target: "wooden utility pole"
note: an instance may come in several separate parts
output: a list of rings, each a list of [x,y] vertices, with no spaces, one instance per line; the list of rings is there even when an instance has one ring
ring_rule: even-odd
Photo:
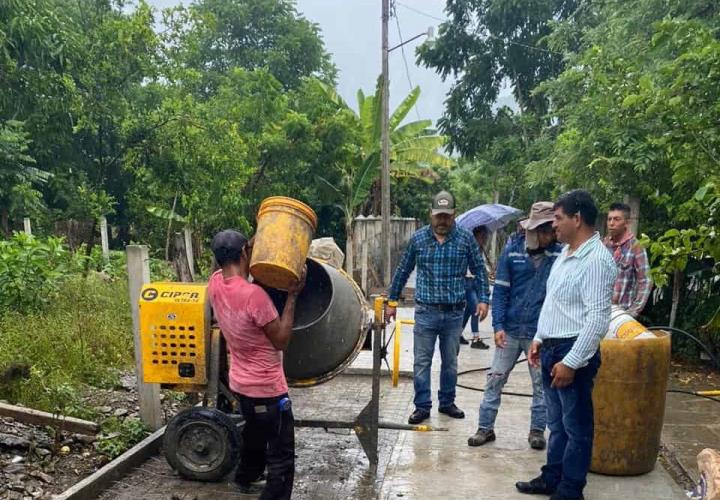
[[[389,53],[388,34],[389,12],[389,0],[382,0],[382,85],[381,96],[382,100],[381,111],[381,195],[382,237],[381,239],[382,251],[383,273],[383,287],[389,287],[390,283],[392,270],[390,240],[390,175],[389,170],[390,166],[389,111],[389,66],[388,59]]]

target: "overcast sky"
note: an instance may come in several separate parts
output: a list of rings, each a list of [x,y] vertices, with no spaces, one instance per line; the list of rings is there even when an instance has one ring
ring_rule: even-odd
[[[298,11],[320,26],[325,44],[339,70],[338,91],[351,106],[356,107],[356,92],[361,87],[366,94],[373,92],[376,80],[381,70],[381,0],[297,0]],[[411,88],[410,84],[421,87],[422,92],[415,110],[409,114],[408,119],[429,118],[435,121],[443,114],[444,101],[451,82],[444,82],[433,70],[418,66],[415,62],[415,47],[425,39],[425,36],[404,46],[409,71],[406,71],[402,52],[399,48],[390,53],[390,79],[391,111],[407,95]],[[425,32],[432,26],[437,34],[437,27],[446,16],[444,10],[445,0],[396,0],[397,17],[390,20],[389,38],[391,47],[401,42],[398,32],[398,20],[403,41]],[[179,0],[149,0],[150,4],[158,8],[168,7],[184,3]],[[504,92],[501,101],[508,101],[508,94]]]

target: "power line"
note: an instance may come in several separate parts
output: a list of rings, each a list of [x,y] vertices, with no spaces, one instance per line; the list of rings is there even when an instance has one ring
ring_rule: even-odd
[[[523,47],[528,49],[556,55],[563,56],[563,54],[551,50],[525,44],[505,39],[489,33],[484,35],[489,38],[501,41],[509,45],[513,45]],[[395,2],[396,4],[425,17],[442,22],[448,22],[448,19],[443,19],[400,2]],[[474,34],[478,34],[481,27],[479,23],[474,32]]]
[[[404,62],[405,70],[411,93],[414,87],[410,74],[409,66],[404,48],[404,41],[402,35],[399,18],[395,4],[398,2],[393,2],[392,9],[392,14],[395,18],[396,22],[400,44],[401,53]],[[414,107],[418,120],[421,120],[420,114],[416,102],[413,107]]]
[[[433,15],[427,13],[410,6],[404,4],[400,2],[395,2],[396,4],[416,13],[441,22],[447,21],[446,20]]]

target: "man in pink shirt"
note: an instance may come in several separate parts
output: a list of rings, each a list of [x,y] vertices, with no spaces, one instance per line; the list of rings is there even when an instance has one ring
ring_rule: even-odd
[[[210,276],[208,292],[215,316],[228,346],[230,357],[229,384],[240,402],[240,408],[246,422],[243,434],[243,448],[235,479],[242,493],[261,493],[260,500],[291,499],[294,474],[294,423],[283,366],[283,353],[290,341],[297,297],[304,285],[304,277],[290,288],[281,317],[265,290],[259,286],[248,281],[250,248],[246,236],[234,230],[225,230],[214,236],[212,243],[212,250],[221,269]],[[265,487],[259,485],[267,465],[267,477]]]

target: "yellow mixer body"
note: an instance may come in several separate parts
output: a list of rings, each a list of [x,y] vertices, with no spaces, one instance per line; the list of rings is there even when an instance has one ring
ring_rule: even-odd
[[[185,386],[205,386],[208,382],[208,354],[210,343],[210,309],[206,284],[160,282],[147,284],[142,289],[139,301],[141,346],[144,382]]]

